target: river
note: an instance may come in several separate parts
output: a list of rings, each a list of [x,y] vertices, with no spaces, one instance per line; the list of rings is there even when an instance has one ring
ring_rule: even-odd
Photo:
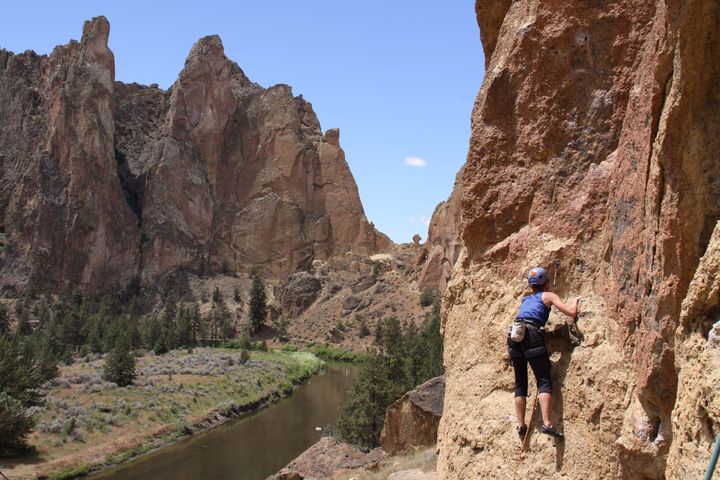
[[[334,421],[340,406],[348,394],[350,385],[357,374],[357,367],[342,365],[328,365],[325,371],[313,377],[289,396],[278,403],[249,416],[232,421],[218,427],[191,437],[177,444],[139,458],[133,461],[89,477],[93,480],[261,480],[278,471],[299,454],[320,439],[326,427]],[[323,431],[317,431],[315,427],[321,427]]]

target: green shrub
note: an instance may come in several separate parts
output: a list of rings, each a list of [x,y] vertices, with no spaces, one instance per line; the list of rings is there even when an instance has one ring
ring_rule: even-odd
[[[39,403],[41,399],[39,388],[43,380],[38,373],[34,360],[28,351],[23,351],[17,341],[0,335],[0,454],[28,452],[29,447],[25,441],[35,424],[35,419],[27,414],[27,409]]]
[[[67,421],[63,427],[63,428],[62,432],[63,436],[68,436],[73,433],[76,427],[76,421],[75,417],[73,417],[68,421]]]
[[[250,357],[248,350],[243,349],[241,352],[239,362],[243,365],[249,361]]]
[[[359,353],[334,347],[326,344],[327,345],[319,345],[311,347],[310,351],[319,358],[326,361],[333,361],[353,363],[363,363],[367,358],[367,354],[363,353]]]
[[[443,346],[440,334],[440,301],[434,301],[432,310],[419,329],[411,323],[403,331],[397,318],[391,318],[377,323],[376,342],[379,352],[369,354],[357,379],[353,382],[350,395],[341,409],[335,430],[341,439],[367,450],[379,446],[379,438],[383,424],[386,409],[406,392],[418,385],[443,373]],[[337,350],[332,347],[317,347],[317,355],[321,357]]]
[[[113,350],[109,354],[105,361],[103,377],[108,381],[116,383],[119,386],[124,386],[131,385],[136,377],[135,366],[135,358],[129,341],[127,336],[122,336]]]
[[[420,300],[420,306],[425,307],[432,305],[435,301],[438,296],[437,290],[432,289],[427,289],[421,293]]]

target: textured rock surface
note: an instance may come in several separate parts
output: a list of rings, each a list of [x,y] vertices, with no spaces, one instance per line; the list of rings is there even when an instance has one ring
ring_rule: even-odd
[[[410,469],[394,473],[388,476],[386,480],[436,480],[437,476],[436,472],[426,472],[420,469]]]
[[[49,56],[39,56],[30,51],[17,55],[0,49],[0,221],[6,237],[6,247],[1,259],[3,284],[13,286],[28,283],[58,289],[81,285],[106,286],[127,281],[137,274],[139,257],[136,218],[125,200],[119,179],[113,147],[114,133],[113,108],[114,57],[107,45],[109,25],[105,19],[97,18],[84,24],[82,40],[55,48]]]
[[[361,451],[343,442],[339,442],[331,437],[323,437],[321,440],[304,452],[274,476],[269,477],[268,480],[279,480],[328,479],[344,471],[366,467],[376,464],[384,457],[381,449],[375,449],[367,453]]]
[[[393,456],[414,447],[421,447],[432,446],[436,444],[438,427],[443,411],[443,405],[445,389],[445,377],[441,376],[430,380],[412,390],[395,402],[387,409],[380,439],[383,450]]]
[[[473,110],[470,151],[462,175],[462,236],[465,247],[445,294],[443,316],[447,386],[445,412],[440,425],[438,470],[441,478],[604,478],[686,478],[682,471],[701,472],[719,426],[714,349],[702,349],[718,312],[707,275],[718,253],[707,245],[720,215],[720,92],[714,82],[720,72],[720,4],[714,1],[550,2],[496,0],[476,3],[487,60],[486,76]],[[520,303],[526,270],[533,265],[548,266],[553,289],[562,296],[585,295],[579,327],[586,338],[577,349],[562,334],[551,337],[555,397],[555,420],[567,432],[564,445],[556,445],[543,435],[532,435],[526,457],[507,456],[518,447],[513,427],[512,374],[505,361],[504,330]],[[552,330],[562,333],[564,320],[553,313]]]
[[[0,217],[6,238],[2,277],[5,286],[22,287],[30,281],[43,290],[80,285],[92,291],[139,276],[148,284],[179,268],[201,272],[257,268],[281,278],[318,260],[348,251],[366,256],[390,245],[389,239],[375,230],[365,217],[356,186],[339,144],[339,130],[322,131],[310,104],[282,84],[266,89],[250,81],[237,65],[225,57],[222,43],[217,35],[203,38],[193,46],[178,80],[167,93],[155,87],[114,82],[114,57],[107,45],[110,24],[100,16],[85,24],[82,41],[56,48],[50,56],[0,51],[0,158],[3,172],[0,181]]]
[[[715,229],[709,245],[698,267],[682,305],[681,322],[675,335],[676,365],[678,372],[678,401],[672,413],[673,436],[678,439],[671,444],[668,460],[667,477],[672,478],[702,478],[708,458],[708,447],[715,439],[720,421],[720,344],[708,340],[708,332],[717,334],[720,324],[720,222]]]
[[[460,181],[462,170],[456,178],[451,196],[446,201],[439,203],[433,214],[428,231],[428,238],[421,250],[416,261],[420,269],[418,283],[421,290],[436,290],[440,293],[444,291],[453,269],[462,249],[462,244],[460,228],[461,212],[462,185]]]
[[[285,315],[289,318],[293,318],[297,317],[316,301],[322,287],[320,280],[307,272],[298,272],[287,277],[275,290],[275,297],[282,308]]]

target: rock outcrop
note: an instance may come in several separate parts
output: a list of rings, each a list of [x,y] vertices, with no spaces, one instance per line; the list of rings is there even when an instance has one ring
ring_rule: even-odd
[[[384,457],[381,449],[375,449],[366,453],[348,444],[338,441],[332,437],[324,437],[295,459],[278,473],[268,478],[268,480],[292,480],[315,479],[319,480],[328,479],[347,471],[375,465]]]
[[[445,376],[439,376],[428,381],[409,392],[395,402],[387,409],[380,439],[382,449],[389,454],[394,455],[404,452],[411,448],[434,446],[437,440],[437,431],[442,414],[445,389]]]
[[[126,202],[118,176],[114,150],[114,57],[107,45],[110,26],[104,18],[84,23],[82,41],[56,47],[49,56],[39,56],[30,51],[16,55],[0,49],[0,228],[5,232],[5,249],[0,259],[3,284],[12,286],[30,284],[55,290],[71,288],[76,285],[103,285],[126,282],[137,274],[139,233],[133,211]]]
[[[469,156],[462,172],[462,238],[465,246],[444,296],[443,321],[447,375],[446,403],[439,434],[439,475],[447,479],[484,478],[688,478],[701,472],[720,424],[715,373],[719,350],[705,347],[712,324],[718,320],[716,266],[718,253],[711,237],[720,217],[720,91],[715,84],[720,70],[720,5],[713,0],[675,1],[546,2],[493,0],[477,2],[478,19],[487,60],[485,79],[474,106]],[[533,434],[525,458],[507,455],[517,448],[512,401],[512,373],[505,360],[505,327],[512,319],[524,289],[524,273],[535,264],[549,267],[552,288],[562,296],[584,295],[579,326],[585,339],[576,347],[560,334],[552,337],[555,420],[566,431],[566,443],[557,446],[545,436]],[[551,324],[562,326],[565,320],[553,314]]]
[[[0,219],[7,246],[1,258],[3,286],[21,289],[29,283],[45,291],[80,286],[92,292],[139,277],[148,285],[172,271],[188,270],[201,272],[258,268],[277,278],[310,266],[313,260],[351,252],[368,256],[391,244],[365,217],[356,186],[339,143],[339,130],[322,131],[310,104],[284,84],[265,89],[250,81],[235,63],[226,58],[219,36],[204,37],[193,46],[178,80],[167,93],[156,87],[114,82],[114,57],[108,46],[109,23],[102,16],[85,23],[82,41],[58,47],[48,56],[0,51],[0,161]]]
[[[462,244],[460,228],[461,212],[462,185],[460,181],[462,170],[456,177],[451,196],[445,201],[438,204],[431,218],[428,233],[428,237],[417,257],[416,263],[420,269],[418,283],[421,290],[435,290],[442,293],[445,289],[455,264],[460,255]]]
[[[295,273],[287,277],[275,290],[275,297],[282,309],[284,314],[287,318],[296,318],[310,306],[315,302],[322,288],[320,280],[309,273],[304,271]]]

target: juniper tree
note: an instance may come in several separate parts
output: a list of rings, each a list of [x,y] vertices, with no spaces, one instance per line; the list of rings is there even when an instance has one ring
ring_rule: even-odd
[[[34,360],[29,354],[28,349],[22,349],[16,339],[0,336],[0,453],[13,453],[27,449],[26,438],[34,426],[34,420],[28,413],[28,408],[37,405],[41,398],[39,387],[43,380],[39,374]]]
[[[111,350],[105,362],[103,377],[108,381],[113,382],[120,386],[124,386],[131,385],[136,377],[135,364],[130,336],[127,334],[121,336],[116,343],[115,347]]]
[[[264,323],[267,315],[267,308],[265,286],[261,278],[257,275],[254,275],[249,297],[249,315],[251,330],[253,334],[257,334]]]

